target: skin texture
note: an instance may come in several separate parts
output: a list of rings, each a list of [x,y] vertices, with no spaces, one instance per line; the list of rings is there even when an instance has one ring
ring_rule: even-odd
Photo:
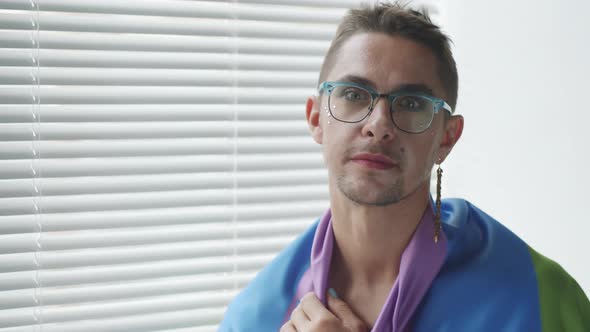
[[[343,322],[358,319],[367,327],[372,327],[398,274],[401,255],[408,243],[429,201],[430,174],[434,164],[443,162],[461,135],[463,127],[463,117],[455,116],[445,119],[443,112],[436,114],[430,128],[419,134],[408,134],[397,129],[391,120],[388,100],[379,99],[369,117],[358,123],[343,123],[329,117],[325,110],[327,98],[310,96],[306,106],[306,117],[313,140],[322,145],[325,163],[328,169],[330,197],[335,243],[328,281],[349,309],[336,316]],[[344,43],[326,79],[330,81],[341,81],[350,76],[360,77],[380,93],[394,92],[406,85],[418,84],[428,87],[434,96],[446,99],[442,84],[437,74],[437,60],[429,49],[408,39],[377,33],[361,33],[353,36]],[[393,167],[383,169],[372,167],[366,161],[353,159],[361,153],[370,153],[388,158],[395,163]],[[318,329],[313,319],[325,319],[325,315],[314,315],[311,311],[320,310],[316,305],[304,309],[311,323],[298,326],[296,331],[349,331]]]

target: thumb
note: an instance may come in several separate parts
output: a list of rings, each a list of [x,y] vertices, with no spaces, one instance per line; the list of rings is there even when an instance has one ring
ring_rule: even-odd
[[[356,315],[347,303],[340,299],[333,288],[330,288],[328,292],[327,302],[328,308],[333,314],[341,320],[343,325],[348,328],[349,331],[356,332],[364,332],[368,331],[367,325]]]

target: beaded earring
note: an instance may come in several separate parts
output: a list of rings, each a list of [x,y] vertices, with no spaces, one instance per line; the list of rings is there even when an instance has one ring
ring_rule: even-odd
[[[440,159],[437,170],[436,198],[436,206],[434,220],[435,227],[434,234],[434,242],[436,243],[438,242],[440,233],[442,228],[440,219],[441,215],[441,183],[442,175],[443,171],[440,166]]]

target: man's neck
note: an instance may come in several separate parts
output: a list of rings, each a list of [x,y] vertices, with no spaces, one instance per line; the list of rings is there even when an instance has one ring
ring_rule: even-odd
[[[382,207],[372,206],[362,206],[352,202],[339,191],[335,192],[331,189],[332,226],[334,234],[334,244],[328,283],[329,287],[335,288],[341,297],[367,326],[374,326],[389,293],[398,276],[400,268],[401,256],[411,239],[429,203],[428,185],[426,183],[409,196],[397,203]]]
[[[360,205],[351,201],[336,189],[331,195],[332,223],[335,240],[331,268],[331,274],[335,276],[339,275],[343,277],[340,281],[350,285],[376,285],[393,284],[398,273],[402,253],[408,244],[429,202],[428,186],[426,184],[396,204],[381,207]]]

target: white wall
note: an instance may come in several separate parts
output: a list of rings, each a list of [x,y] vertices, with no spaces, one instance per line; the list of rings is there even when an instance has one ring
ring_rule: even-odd
[[[465,116],[465,129],[462,139],[445,165],[443,195],[465,197],[502,222],[538,251],[560,263],[580,284],[590,296],[590,203],[587,198],[590,187],[590,129],[590,22],[587,18],[590,13],[590,1],[517,0],[476,1],[470,0],[440,0],[440,22],[453,39],[460,80],[460,92],[457,110]]]

